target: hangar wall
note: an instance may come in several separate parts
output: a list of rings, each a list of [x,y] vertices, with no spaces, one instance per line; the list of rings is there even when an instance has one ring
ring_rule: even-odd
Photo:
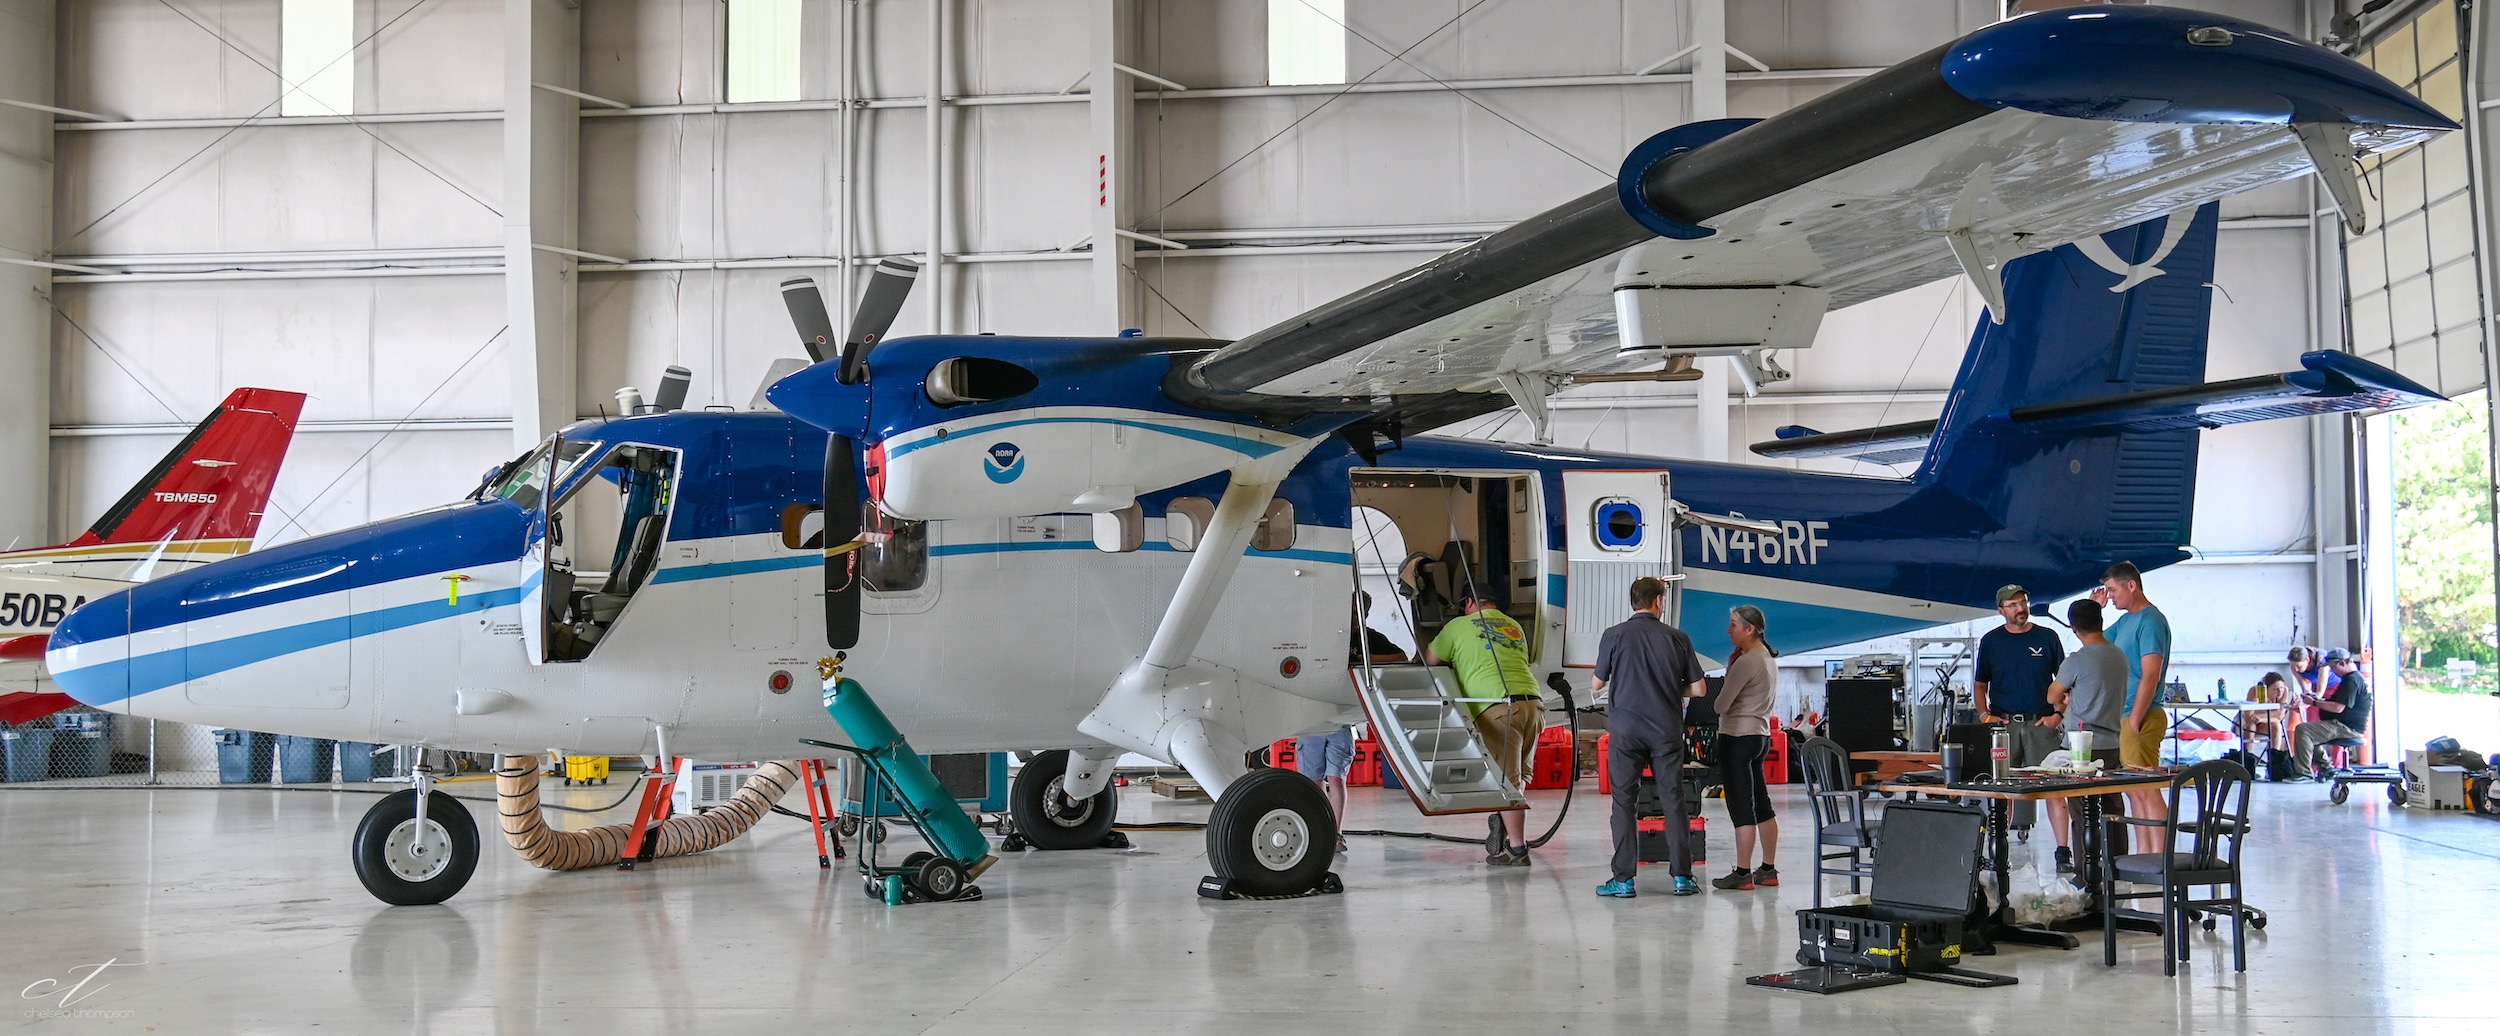
[[[715,0],[617,0],[571,8],[545,0],[357,0],[353,116],[276,118],[280,0],[91,0],[58,5],[57,103],[111,120],[58,119],[49,252],[103,274],[54,271],[50,389],[52,533],[80,528],[228,387],[248,382],[313,393],[265,543],[449,500],[513,450],[517,382],[567,393],[583,415],[674,362],[695,370],[694,404],[743,405],[769,361],[795,351],[774,288],[783,277],[816,273],[832,287],[869,256],[925,251],[935,225],[946,259],[893,331],[1113,332],[1081,300],[1092,290],[1098,131],[1088,84],[1105,24],[1126,64],[1188,90],[1134,80],[1133,147],[1107,171],[1125,184],[1135,230],[1169,243],[1121,242],[1125,307],[1149,333],[1237,336],[1390,274],[1477,234],[1605,182],[1631,144],[1700,110],[1766,116],[1994,19],[1989,0],[1907,5],[1821,0],[1726,3],[1724,101],[1685,58],[1697,2],[1352,2],[1347,74],[1362,86],[1267,86],[1264,5],[1143,1],[1122,19],[1100,20],[1101,5],[1032,0],[805,0],[800,101],[723,103],[723,5]],[[1786,359],[1797,379],[1720,411],[1685,388],[1566,402],[1558,441],[1678,455],[1717,440],[1742,448],[1784,422],[1835,428],[1932,416],[1979,310],[1950,282],[1834,315],[1817,349]],[[2235,666],[2279,658],[2293,622],[2315,637],[2311,432],[2284,424],[2209,434],[2199,491],[2198,562],[2161,577],[2155,597],[2177,613],[2230,619],[2181,625],[2183,662]],[[2212,374],[2274,371],[2319,341],[2309,283],[2310,192],[2299,184],[2239,198],[2227,207]],[[579,107],[577,138],[514,135],[505,113]],[[516,346],[512,314],[547,305],[552,283],[577,313]],[[574,227],[512,239],[514,219],[571,197]],[[2205,4],[2279,26],[2307,16],[2296,0]]]

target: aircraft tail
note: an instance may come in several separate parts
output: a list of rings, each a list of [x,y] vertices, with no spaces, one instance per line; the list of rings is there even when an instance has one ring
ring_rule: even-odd
[[[55,551],[84,559],[104,557],[146,557],[161,549],[167,560],[203,561],[248,551],[259,526],[306,397],[300,393],[257,388],[236,389],[83,534]]]
[[[2218,218],[2211,204],[2011,262],[2004,270],[2005,323],[1980,322],[1938,420],[1829,434],[1791,427],[1755,452],[1782,457],[1856,457],[1888,463],[1920,462],[1913,481],[1977,511],[1974,528],[2022,529],[2022,543],[1993,561],[2079,576],[2121,559],[2149,569],[2184,559],[2191,538],[2200,430],[2249,421],[2412,406],[2442,397],[2382,367],[2333,351],[2304,354],[2300,371],[2209,384],[2205,381]]]

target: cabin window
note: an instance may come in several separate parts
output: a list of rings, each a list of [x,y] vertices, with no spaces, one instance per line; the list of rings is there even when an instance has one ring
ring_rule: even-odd
[[[876,592],[906,592],[920,589],[926,581],[929,557],[927,523],[899,520],[886,515],[872,502],[863,507],[861,562],[859,570],[868,590]]]
[[[1212,501],[1199,497],[1176,498],[1168,505],[1165,517],[1165,540],[1174,551],[1193,552],[1211,522],[1215,509]]]
[[[1256,550],[1273,552],[1290,549],[1295,544],[1297,527],[1293,505],[1288,500],[1272,499],[1253,533],[1251,547]]]
[[[1040,385],[1037,376],[1016,364],[984,357],[957,357],[942,361],[931,369],[925,383],[926,394],[937,405],[948,407],[1000,401],[1029,393]]]
[[[783,509],[781,523],[781,538],[787,550],[823,550],[824,522],[821,508],[807,504],[792,504]]]
[[[1143,512],[1141,506],[1132,502],[1128,507],[1115,511],[1092,514],[1094,544],[1098,550],[1109,553],[1133,552],[1141,548],[1143,541]]]

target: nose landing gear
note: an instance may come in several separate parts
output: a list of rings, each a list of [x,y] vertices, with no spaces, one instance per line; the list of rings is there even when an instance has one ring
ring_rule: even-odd
[[[417,787],[384,797],[365,814],[352,837],[351,857],[359,880],[374,897],[390,905],[430,905],[444,902],[463,888],[474,872],[481,853],[477,826],[466,806],[452,796],[432,793],[433,774],[420,763],[413,774]]]

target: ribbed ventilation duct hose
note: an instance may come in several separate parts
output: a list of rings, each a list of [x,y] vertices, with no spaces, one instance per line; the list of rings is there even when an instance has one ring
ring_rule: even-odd
[[[562,871],[614,865],[620,861],[631,830],[631,823],[607,825],[580,831],[559,831],[547,826],[539,803],[540,759],[527,756],[501,756],[496,773],[501,828],[508,842],[528,863],[543,869]],[[668,817],[651,833],[653,858],[687,855],[722,846],[746,832],[801,780],[794,761],[769,761],[750,776],[728,802],[703,813]]]

